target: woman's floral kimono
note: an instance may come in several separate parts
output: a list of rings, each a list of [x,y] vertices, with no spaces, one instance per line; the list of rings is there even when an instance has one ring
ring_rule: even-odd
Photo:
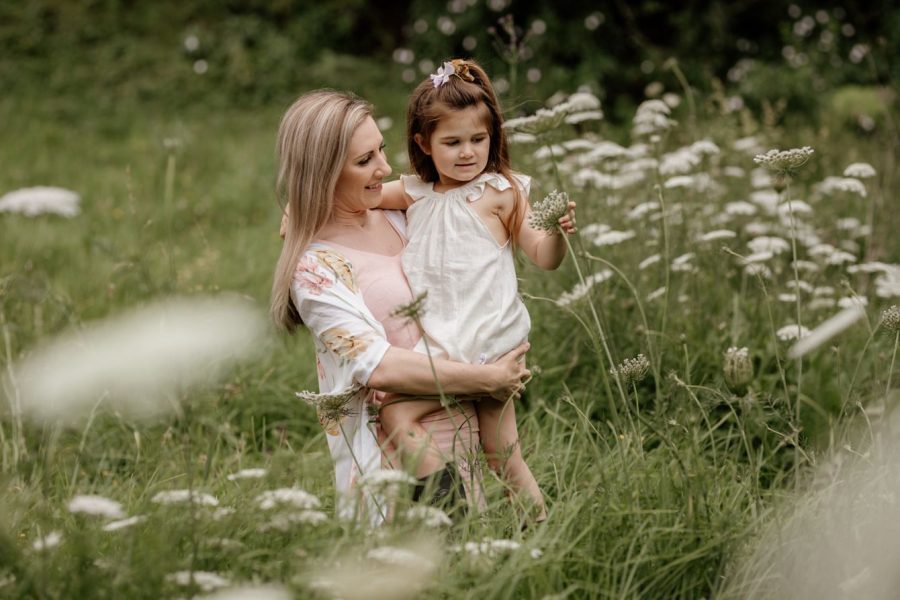
[[[316,348],[319,394],[300,393],[301,397],[316,405],[319,420],[325,431],[334,465],[338,516],[345,518],[361,517],[376,525],[383,518],[370,496],[363,503],[355,482],[363,475],[382,466],[382,451],[379,446],[372,416],[374,392],[365,386],[390,346],[383,328],[367,307],[355,282],[350,262],[329,246],[313,242],[299,260],[292,284],[292,297],[304,324],[312,333]],[[387,212],[392,221],[405,228],[404,217]]]

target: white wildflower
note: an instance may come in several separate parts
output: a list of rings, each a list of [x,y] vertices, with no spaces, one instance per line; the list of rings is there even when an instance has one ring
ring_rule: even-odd
[[[779,293],[777,296],[778,301],[788,303],[793,303],[797,301],[797,295],[792,293]]]
[[[650,293],[646,297],[646,301],[651,302],[663,296],[666,292],[667,287],[663,286],[663,287],[658,288]]]
[[[109,522],[102,527],[103,530],[109,532],[115,531],[133,526],[146,520],[146,517],[141,515],[136,515],[136,516]]]
[[[813,209],[809,204],[801,200],[792,200],[778,205],[777,212],[783,217],[789,217],[792,212],[794,215],[803,214],[813,214]]]
[[[637,220],[642,218],[648,214],[660,210],[660,206],[659,202],[653,201],[647,201],[649,202],[644,202],[637,205],[626,214],[626,218],[629,220]]]
[[[452,521],[446,513],[438,508],[429,506],[422,505],[413,507],[406,510],[404,514],[404,519],[408,521],[420,522],[427,527],[432,528],[438,528],[452,525]]]
[[[541,201],[535,203],[533,207],[529,222],[530,226],[535,229],[547,231],[555,231],[559,224],[557,221],[567,213],[568,195],[564,192],[560,192],[553,190]]]
[[[261,509],[266,510],[272,509],[280,505],[286,505],[301,509],[312,509],[320,507],[320,502],[318,498],[299,488],[291,487],[293,488],[282,488],[266,491],[256,496],[255,500]]]
[[[617,159],[626,156],[626,149],[616,143],[604,140],[594,145],[590,151],[578,158],[581,165],[595,164],[610,159]]]
[[[202,600],[292,600],[295,596],[287,589],[282,587],[265,585],[266,586],[242,586],[225,589],[220,590],[212,594],[204,596]]]
[[[876,295],[882,298],[887,298],[900,297],[900,267],[892,266],[892,268],[883,272],[875,278]]]
[[[249,468],[247,469],[243,469],[227,476],[228,481],[235,481],[241,479],[256,479],[265,477],[267,473],[267,470],[263,468]]]
[[[562,306],[566,306],[582,298],[589,292],[590,288],[597,284],[605,281],[612,277],[613,273],[610,269],[605,269],[592,274],[585,278],[585,284],[578,283],[571,291],[565,292],[556,300],[557,305]]]
[[[855,306],[864,307],[868,306],[868,299],[864,296],[857,296],[848,296],[840,298],[837,302],[838,307],[843,308],[849,308]]]
[[[826,243],[819,243],[808,248],[808,253],[815,258],[826,259],[837,251],[835,247]]]
[[[873,166],[867,163],[852,163],[846,167],[843,173],[844,177],[853,177],[859,179],[864,179],[871,178],[876,176],[876,171]]]
[[[779,194],[773,190],[756,190],[750,194],[750,201],[762,208],[767,214],[776,214],[780,198]]]
[[[762,168],[758,168],[751,171],[751,186],[755,189],[767,189],[772,187],[775,183],[770,173]]]
[[[858,218],[852,217],[842,218],[836,221],[836,226],[839,230],[850,231],[855,230],[860,227],[861,223]]]
[[[53,531],[32,543],[32,548],[36,550],[41,551],[57,547],[62,540],[62,534],[57,531]]]
[[[604,113],[598,109],[593,111],[586,111],[570,114],[565,117],[564,121],[569,124],[577,124],[589,121],[599,121],[603,119]]]
[[[598,189],[604,189],[611,188],[613,183],[613,179],[610,175],[602,173],[592,168],[583,168],[572,174],[572,181],[575,186],[580,188],[584,188],[590,185]]]
[[[606,246],[615,245],[634,238],[636,234],[633,230],[621,231],[612,230],[595,236],[592,240],[592,244],[599,246]]]
[[[519,132],[510,133],[507,137],[507,141],[511,144],[525,144],[536,143],[538,138],[535,135],[526,133]]]
[[[660,174],[666,176],[670,175],[690,173],[695,167],[699,165],[702,159],[700,155],[694,151],[692,147],[686,147],[664,154],[661,158],[659,165],[659,170]]]
[[[595,236],[609,231],[612,229],[609,225],[602,223],[592,223],[582,227],[581,232],[583,236],[590,237]]]
[[[236,514],[237,510],[232,507],[228,507],[227,506],[216,508],[213,512],[211,516],[213,520],[218,521],[222,520],[232,515]]]
[[[328,521],[328,515],[322,511],[311,509],[292,512],[281,512],[274,515],[270,520],[259,527],[260,531],[278,530],[284,532],[290,531],[296,524],[305,525],[318,526]]]
[[[565,155],[567,151],[563,146],[556,144],[548,145],[542,146],[532,154],[535,159],[540,161],[548,159],[559,158]]]
[[[185,571],[172,572],[165,577],[166,581],[182,586],[187,586],[192,583],[196,585],[203,591],[208,592],[231,585],[230,581],[217,573],[204,571]]]
[[[851,253],[841,250],[836,250],[825,258],[826,263],[830,265],[839,265],[856,262],[856,257]]]
[[[639,172],[643,172],[652,171],[656,169],[658,165],[658,159],[651,157],[643,157],[632,160],[621,165],[620,169],[620,173]]]
[[[575,112],[596,110],[600,108],[601,104],[600,100],[594,95],[588,92],[576,92],[569,96],[565,101],[568,112],[573,113]]]
[[[823,193],[829,195],[839,192],[843,192],[855,194],[861,197],[866,197],[867,193],[865,185],[858,179],[850,177],[839,177],[829,176],[816,187]]]
[[[744,232],[751,237],[756,237],[766,235],[773,230],[769,224],[757,222],[751,222],[744,225]]]
[[[722,172],[726,177],[737,178],[743,178],[747,175],[743,168],[736,166],[725,166]]]
[[[802,280],[796,280],[790,279],[786,284],[786,286],[796,291],[798,290],[804,292],[808,294],[814,293],[814,287],[806,281]]]
[[[694,268],[691,262],[695,258],[695,253],[691,252],[680,255],[673,259],[670,267],[673,272],[688,272],[693,270]]]
[[[725,213],[734,216],[751,216],[756,214],[757,210],[756,206],[746,201],[734,201],[726,204],[724,208]]]
[[[804,333],[800,340],[788,351],[789,358],[798,358],[817,348],[861,319],[865,316],[865,312],[861,305],[851,305],[819,325],[813,331]]]
[[[836,292],[834,287],[830,286],[816,286],[813,291],[813,296],[817,297],[828,296],[833,296]]]
[[[401,490],[416,484],[416,479],[412,476],[404,471],[397,469],[374,469],[361,476],[358,481],[359,485],[375,493],[393,496],[397,495]]]
[[[151,502],[162,504],[173,504],[192,503],[204,506],[218,506],[219,502],[214,496],[194,490],[178,489],[179,490],[160,491],[151,498]]]
[[[776,331],[776,336],[783,341],[787,341],[805,338],[810,332],[806,327],[795,324],[791,324],[782,327]]]
[[[99,495],[76,495],[68,503],[67,508],[69,512],[103,517],[109,519],[122,519],[125,515],[121,503]]]
[[[636,383],[644,379],[650,370],[650,364],[648,359],[643,354],[639,354],[635,357],[626,359],[621,363],[615,367],[610,369],[610,373],[614,376],[618,376],[624,386],[632,383]]]
[[[697,241],[700,242],[707,242],[732,239],[738,236],[735,231],[721,229],[711,231],[698,236]]]
[[[814,151],[810,146],[805,146],[800,148],[795,148],[787,150],[772,149],[764,154],[759,154],[754,157],[754,162],[785,176],[792,176],[800,168],[807,163]]]
[[[529,553],[532,559],[537,560],[543,557],[543,551],[538,548],[532,548]]]
[[[261,312],[249,302],[235,297],[199,298],[163,301],[79,328],[50,341],[31,353],[14,369],[17,374],[23,410],[33,417],[46,420],[76,419],[91,412],[102,397],[119,412],[136,417],[151,416],[173,408],[170,397],[179,395],[189,385],[208,384],[227,371],[227,367],[255,355],[263,347],[267,329],[266,321]]]
[[[669,189],[693,187],[695,183],[695,177],[690,175],[679,175],[668,178],[664,183],[662,187]]]
[[[749,276],[758,276],[767,279],[771,279],[772,275],[773,275],[771,269],[766,265],[762,263],[749,263],[744,268],[744,273]]]
[[[55,214],[70,218],[78,215],[80,198],[77,193],[62,188],[45,186],[24,188],[9,192],[0,197],[0,212],[19,213],[29,217],[45,214]]]
[[[386,564],[396,566],[409,568],[419,570],[432,570],[436,566],[429,560],[419,556],[415,553],[407,549],[403,548],[387,546],[383,546],[372,549],[366,554],[367,558]]]
[[[740,152],[744,152],[750,154],[756,154],[760,152],[762,148],[761,142],[758,138],[751,136],[740,138],[732,142],[732,148]]]
[[[517,542],[512,540],[484,538],[481,542],[470,541],[465,543],[459,550],[466,552],[470,556],[476,558],[482,557],[493,558],[503,555],[510,554],[518,550],[522,546]]]
[[[865,273],[886,273],[898,267],[894,265],[877,261],[873,261],[851,266],[846,269],[850,274],[855,274],[860,272]]]
[[[585,152],[590,151],[596,148],[596,144],[588,139],[580,138],[569,140],[567,140],[561,143],[564,149],[569,152],[574,152],[581,151]]]
[[[834,298],[826,297],[817,297],[819,298],[814,298],[806,305],[808,309],[814,311],[833,308],[836,307],[836,302]]]
[[[791,247],[789,242],[781,238],[772,236],[761,236],[753,239],[747,243],[748,248],[755,253],[768,251],[776,254],[780,254],[789,251]]]
[[[671,113],[669,106],[660,100],[652,99],[642,102],[638,107],[636,113],[633,119],[633,126],[632,134],[636,137],[657,135],[663,133],[676,125],[676,122],[667,116]]]
[[[720,154],[720,149],[713,141],[706,139],[695,141],[690,147],[691,151],[699,155],[710,156]]]
[[[771,251],[767,250],[762,251],[753,253],[742,258],[743,264],[748,265],[758,263],[763,263],[772,259],[774,255]]]
[[[638,267],[641,271],[652,265],[658,263],[661,259],[661,254],[655,254],[646,258],[639,263]]]

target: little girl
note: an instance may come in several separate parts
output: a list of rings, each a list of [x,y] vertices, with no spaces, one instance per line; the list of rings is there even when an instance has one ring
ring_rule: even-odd
[[[427,292],[420,321],[424,334],[416,349],[442,358],[473,363],[492,362],[527,339],[531,320],[518,293],[513,251],[517,245],[539,267],[550,270],[559,267],[567,247],[561,234],[535,230],[528,224],[530,178],[511,171],[500,106],[488,75],[472,60],[452,60],[420,84],[411,95],[407,117],[408,151],[414,174],[384,185],[382,208],[407,208],[409,241],[401,260],[414,296]],[[481,442],[492,469],[500,473],[517,495],[533,506],[535,522],[547,518],[540,489],[521,454],[512,399],[503,402],[486,397],[477,402]],[[417,473],[439,472],[445,463],[436,451],[419,447],[424,436],[420,418],[434,409],[434,400],[386,402],[381,411],[381,425],[404,452],[418,457]],[[565,234],[575,233],[574,202],[569,203],[568,214],[558,220]]]

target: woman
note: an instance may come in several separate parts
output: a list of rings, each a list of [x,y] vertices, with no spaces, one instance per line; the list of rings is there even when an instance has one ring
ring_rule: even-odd
[[[334,459],[339,516],[354,517],[360,507],[375,524],[385,516],[373,498],[367,497],[367,506],[356,505],[352,492],[359,477],[381,466],[383,459],[376,423],[370,423],[369,413],[376,412],[379,401],[374,390],[409,396],[487,394],[501,399],[516,396],[529,372],[522,363],[527,343],[490,365],[475,365],[435,359],[411,350],[419,338],[415,324],[400,316],[391,316],[397,307],[410,304],[413,299],[399,262],[405,243],[403,213],[379,210],[382,179],[392,172],[384,156],[384,141],[373,119],[371,105],[349,94],[322,90],[304,95],[289,108],[282,120],[278,137],[279,170],[278,189],[286,201],[287,222],[284,242],[273,282],[271,309],[276,324],[291,332],[302,322],[314,336],[320,392],[317,409]],[[432,439],[423,441],[422,447],[438,447],[447,462],[475,452],[478,438],[477,416],[470,402],[460,402],[456,408],[438,411],[427,421]],[[446,493],[454,470],[460,471],[464,484],[469,477],[465,460],[434,473],[417,472],[420,493],[425,481],[436,480]],[[470,484],[464,490],[471,501],[476,491]]]

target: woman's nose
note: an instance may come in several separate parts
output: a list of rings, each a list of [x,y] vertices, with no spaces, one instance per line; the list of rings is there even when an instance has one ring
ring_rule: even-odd
[[[387,162],[386,158],[382,157],[380,166],[379,164],[377,170],[380,173],[381,177],[386,177],[392,173],[392,169],[389,163]]]

